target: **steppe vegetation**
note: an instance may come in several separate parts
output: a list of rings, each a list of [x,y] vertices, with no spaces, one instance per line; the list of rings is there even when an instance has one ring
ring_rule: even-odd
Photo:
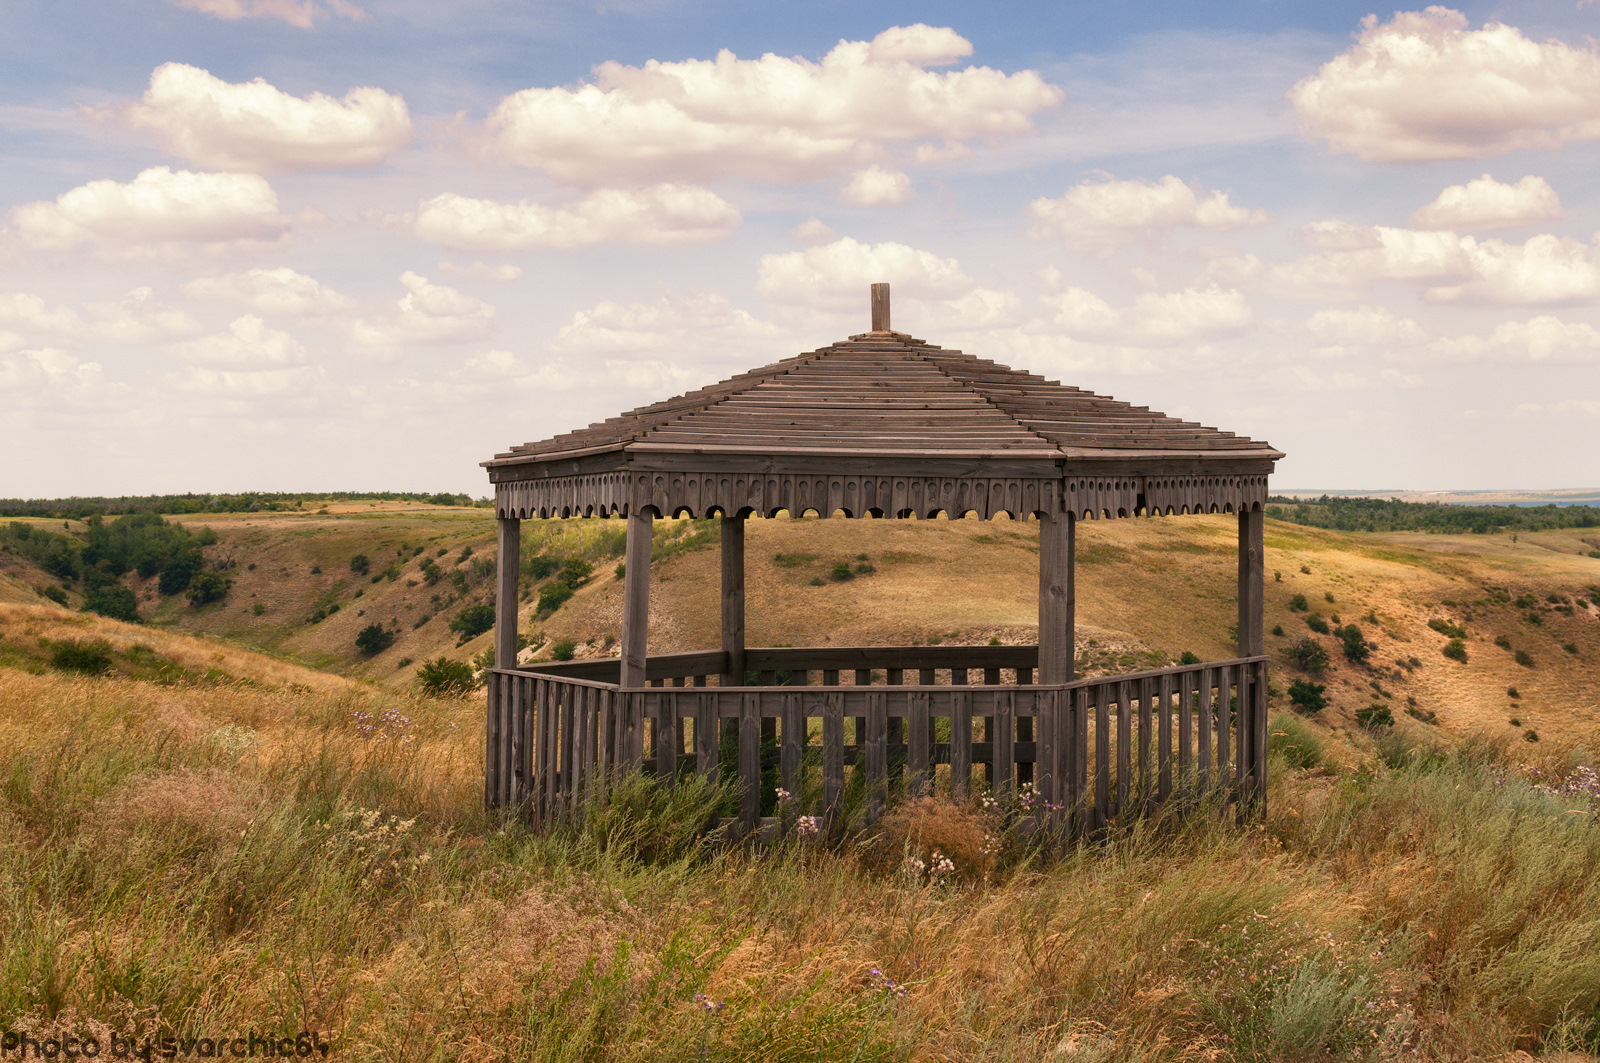
[[[1244,830],[1214,813],[1146,825],[1067,854],[1040,851],[1005,808],[934,801],[900,806],[878,827],[827,839],[797,829],[768,849],[736,845],[706,827],[728,795],[706,786],[629,786],[577,827],[538,836],[482,813],[482,711],[472,672],[489,662],[488,635],[451,627],[493,587],[493,520],[472,507],[312,500],[301,511],[196,515],[141,525],[235,582],[223,602],[195,606],[131,564],[115,579],[138,603],[141,625],[88,614],[85,582],[54,577],[44,561],[89,547],[93,526],[50,516],[1,525],[0,672],[0,1025],[36,1031],[321,1031],[342,1058],[1260,1060],[1505,1058],[1518,1049],[1555,1059],[1600,1052],[1600,682],[1600,575],[1583,528],[1453,535],[1418,530],[1365,534],[1268,521],[1268,649],[1277,656],[1268,818]],[[1036,545],[1023,523],[754,521],[750,525],[754,642],[1029,641]],[[1079,669],[1109,671],[1227,653],[1233,608],[1228,520],[1086,523],[1079,532]],[[527,522],[521,588],[525,653],[558,658],[614,651],[622,541],[616,522]],[[715,523],[671,520],[657,526],[651,648],[660,652],[715,644]],[[1136,579],[1161,592],[1134,604],[1120,591]]]

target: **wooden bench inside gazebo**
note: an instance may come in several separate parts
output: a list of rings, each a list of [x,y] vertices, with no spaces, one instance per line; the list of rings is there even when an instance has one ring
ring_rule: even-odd
[[[668,781],[686,772],[716,773],[729,745],[742,783],[739,823],[748,831],[772,826],[772,791],[779,786],[802,803],[790,812],[829,818],[853,792],[872,821],[895,791],[917,796],[937,786],[958,800],[985,783],[1003,803],[1022,795],[1062,831],[1081,834],[1154,812],[1174,799],[1217,795],[1259,812],[1265,798],[1267,657],[1263,653],[1263,508],[1277,451],[1261,442],[1183,421],[912,338],[890,328],[888,284],[872,285],[872,331],[552,439],[518,446],[483,463],[494,485],[499,534],[494,668],[488,670],[485,781],[487,805],[543,822],[566,819],[619,772],[644,771]],[[745,645],[745,521],[810,513],[861,519],[996,518],[1037,521],[1039,529],[1038,645],[758,648]],[[1079,519],[1236,513],[1238,529],[1238,644],[1235,658],[1114,676],[1074,676],[1075,530]],[[516,665],[520,520],[611,517],[626,519],[624,610],[618,658]],[[721,518],[721,645],[702,652],[650,656],[647,629],[653,520],[680,516]],[[763,788],[763,750],[776,767]]]

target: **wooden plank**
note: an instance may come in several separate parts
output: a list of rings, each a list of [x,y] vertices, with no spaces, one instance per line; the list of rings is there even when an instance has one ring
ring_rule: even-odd
[[[576,775],[573,764],[577,748],[577,702],[582,688],[568,687],[563,706],[559,752],[561,776],[559,791],[564,821],[571,822],[575,811],[576,785]]]
[[[575,823],[580,812],[585,777],[582,768],[583,738],[587,728],[587,708],[589,689],[580,687],[573,690],[572,732],[569,740],[568,799],[572,819]]]
[[[837,813],[844,786],[843,765],[844,741],[843,694],[839,692],[824,694],[823,705],[823,766],[824,772],[823,791],[825,813],[831,820]]]
[[[501,806],[502,800],[498,768],[501,743],[501,721],[499,713],[499,700],[502,682],[506,681],[491,671],[486,687],[485,716],[484,800],[486,808],[493,809]]]
[[[972,724],[971,693],[964,691],[953,691],[950,695],[951,713],[951,760],[950,793],[951,799],[958,802],[966,799],[970,790],[972,763]]]
[[[933,776],[931,757],[931,731],[930,694],[926,692],[913,692],[910,696],[907,725],[908,735],[908,747],[906,792],[909,797],[919,797],[930,793]]]
[[[721,649],[724,656],[720,680],[722,687],[744,685],[745,661],[745,519],[737,516],[724,516],[720,521],[721,598]]]
[[[806,720],[802,710],[801,697],[797,694],[785,694],[782,701],[782,738],[779,785],[791,795],[793,799],[798,800],[802,785],[803,752],[808,738]]]
[[[935,669],[932,667],[921,667],[919,670],[918,682],[922,685],[928,686],[935,685],[936,679]]]
[[[501,516],[497,521],[497,541],[495,599],[495,632],[493,641],[496,667],[507,668],[515,667],[517,650],[517,630],[518,586],[520,575],[520,520]]]
[[[1132,694],[1135,684],[1125,680],[1117,683],[1116,692],[1118,707],[1117,738],[1117,763],[1116,813],[1120,821],[1129,811],[1130,784],[1132,780]]]
[[[1111,773],[1112,760],[1110,746],[1111,731],[1109,712],[1109,705],[1111,698],[1111,683],[1099,683],[1093,689],[1095,704],[1095,742],[1096,746],[1095,813],[1091,829],[1097,831],[1103,827],[1111,812],[1108,783]]]
[[[1194,769],[1192,753],[1193,737],[1193,715],[1192,711],[1197,673],[1190,671],[1177,678],[1177,695],[1179,700],[1178,713],[1178,736],[1177,756],[1178,774],[1182,793],[1186,799],[1192,797],[1194,790]]]
[[[1226,665],[1218,669],[1217,712],[1218,735],[1216,744],[1218,754],[1217,785],[1233,783],[1233,771],[1230,765],[1232,746],[1233,727],[1231,699],[1235,666]]]
[[[752,830],[759,815],[761,794],[760,751],[760,694],[748,692],[743,695],[739,725],[738,763],[741,786],[740,818],[745,830]]]
[[[679,745],[678,694],[665,690],[656,696],[655,752],[656,762],[656,776],[661,782],[670,783],[676,779],[676,762]]]
[[[870,288],[871,298],[871,331],[876,332],[887,332],[891,330],[890,319],[891,304],[890,297],[890,283],[873,283]]]
[[[696,697],[695,746],[697,772],[711,782],[718,781],[718,738],[720,733],[717,710],[717,694],[703,693]]]
[[[1155,703],[1155,679],[1146,679],[1139,682],[1136,688],[1138,701],[1137,740],[1137,763],[1136,774],[1141,815],[1149,815],[1152,808],[1155,787],[1151,761],[1154,750],[1152,730],[1156,708]]]
[[[1020,715],[1018,719],[1018,743],[1033,740],[1036,744],[1036,756],[1031,779],[1023,779],[1019,769],[1018,783],[1019,788],[1031,781],[1039,798],[1052,804],[1060,802],[1059,786],[1060,770],[1058,759],[1061,747],[1058,741],[1058,691],[1018,691],[1018,699],[1026,698],[1033,714],[1026,720],[1026,730],[1022,725],[1024,721]]]
[[[627,519],[623,613],[621,637],[619,685],[625,689],[643,687],[647,676],[647,636],[652,524],[652,512],[641,506],[635,506]]]
[[[1269,666],[1264,660],[1249,666],[1254,673],[1252,702],[1255,722],[1255,771],[1256,789],[1254,814],[1258,821],[1264,821],[1267,814],[1268,726],[1268,711],[1267,707]]]
[[[875,692],[867,695],[866,735],[865,746],[867,808],[866,815],[868,824],[876,823],[885,810],[887,798],[887,694]]]
[[[1199,674],[1199,682],[1197,711],[1197,757],[1198,765],[1197,782],[1201,799],[1209,799],[1212,776],[1212,735],[1215,729],[1213,714],[1213,689],[1216,679],[1216,673],[1211,667],[1204,667]]]
[[[1172,722],[1173,718],[1173,676],[1162,676],[1157,682],[1157,710],[1159,714],[1157,722],[1158,745],[1157,750],[1158,778],[1157,801],[1165,803],[1171,795],[1173,782],[1172,764],[1173,754]]]
[[[543,791],[540,796],[541,804],[546,819],[553,821],[558,819],[556,791],[558,776],[558,762],[557,753],[561,698],[570,687],[553,683],[547,685],[546,696],[543,700],[541,726],[542,737],[540,748],[543,765],[542,777]]]
[[[871,669],[858,667],[854,671],[854,683],[858,686],[866,686],[871,684]]]
[[[979,668],[1003,668],[1034,667],[1039,650],[1033,646],[937,646],[869,647],[830,646],[814,647],[746,647],[746,668],[750,670],[777,669],[794,671],[807,670],[872,670],[964,667]]]
[[[1237,514],[1238,536],[1238,657],[1244,658],[1263,654],[1264,647],[1264,513],[1259,509],[1243,511]]]
[[[824,686],[837,686],[839,681],[839,671],[836,669],[824,669],[822,672],[822,682]]]
[[[1060,694],[1063,700],[1070,699],[1070,725],[1072,737],[1072,750],[1068,768],[1069,782],[1064,804],[1073,816],[1073,821],[1080,838],[1091,828],[1090,811],[1086,806],[1089,717],[1089,691],[1081,688]]]
[[[993,744],[992,760],[993,782],[993,791],[1003,808],[1009,806],[1016,796],[1015,779],[1016,760],[1015,737],[1015,695],[1010,691],[1004,691],[995,695],[993,706],[994,710],[991,740]]]

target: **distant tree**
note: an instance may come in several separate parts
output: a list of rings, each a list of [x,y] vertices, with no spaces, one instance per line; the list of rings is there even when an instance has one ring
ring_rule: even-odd
[[[191,606],[196,608],[225,599],[231,588],[232,580],[227,578],[216,572],[200,572],[191,577],[187,591],[187,597]]]
[[[64,589],[58,585],[52,585],[40,589],[39,594],[61,606],[65,606],[69,603]]]
[[[88,593],[81,611],[94,613],[111,618],[132,623],[140,623],[141,619],[137,610],[137,600],[132,590],[120,584],[112,583],[95,588]]]
[[[1353,662],[1360,663],[1366,662],[1370,656],[1372,648],[1372,644],[1366,640],[1359,627],[1354,624],[1346,624],[1339,631],[1344,656]]]
[[[370,559],[363,553],[358,553],[351,558],[349,564],[351,571],[357,575],[366,575],[370,568]]]
[[[472,692],[475,686],[472,666],[464,661],[454,661],[442,655],[434,660],[425,662],[417,673],[418,685],[423,694],[434,697],[462,697]]]
[[[1314,673],[1323,671],[1328,667],[1329,659],[1326,649],[1315,639],[1305,636],[1283,650],[1284,655],[1296,664],[1301,670]]]
[[[491,603],[479,602],[468,606],[459,612],[449,625],[449,629],[459,633],[458,646],[493,628],[495,621],[495,609]]]
[[[361,653],[369,657],[374,656],[390,647],[394,642],[396,637],[394,632],[377,623],[368,625],[359,632],[356,638],[356,644]]]
[[[1287,691],[1291,703],[1297,710],[1307,714],[1316,714],[1327,706],[1325,694],[1326,686],[1302,679],[1295,679]]]

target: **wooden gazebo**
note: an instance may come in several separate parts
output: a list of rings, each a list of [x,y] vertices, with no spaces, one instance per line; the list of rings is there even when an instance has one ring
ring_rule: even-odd
[[[541,820],[565,817],[617,771],[643,770],[668,780],[685,771],[716,772],[721,743],[736,740],[744,828],[760,828],[762,747],[777,751],[779,787],[815,798],[801,813],[830,816],[850,786],[864,787],[868,818],[880,814],[892,784],[914,795],[938,783],[963,797],[979,764],[1002,799],[1031,782],[1032,802],[1074,833],[1149,812],[1173,796],[1216,790],[1259,809],[1265,793],[1267,659],[1263,654],[1263,509],[1277,452],[1266,444],[1170,417],[915,339],[890,329],[888,284],[872,285],[872,331],[564,435],[514,448],[487,461],[499,523],[495,666],[488,674],[486,804]],[[1040,522],[1039,645],[1019,647],[752,648],[745,645],[744,525],[747,518],[808,513],[861,518],[995,517]],[[1074,676],[1074,542],[1078,519],[1234,512],[1238,519],[1238,657],[1121,676],[1079,679]],[[520,520],[615,516],[628,521],[620,658],[516,666]],[[721,518],[721,647],[704,652],[649,656],[647,638],[652,520],[681,515]]]

